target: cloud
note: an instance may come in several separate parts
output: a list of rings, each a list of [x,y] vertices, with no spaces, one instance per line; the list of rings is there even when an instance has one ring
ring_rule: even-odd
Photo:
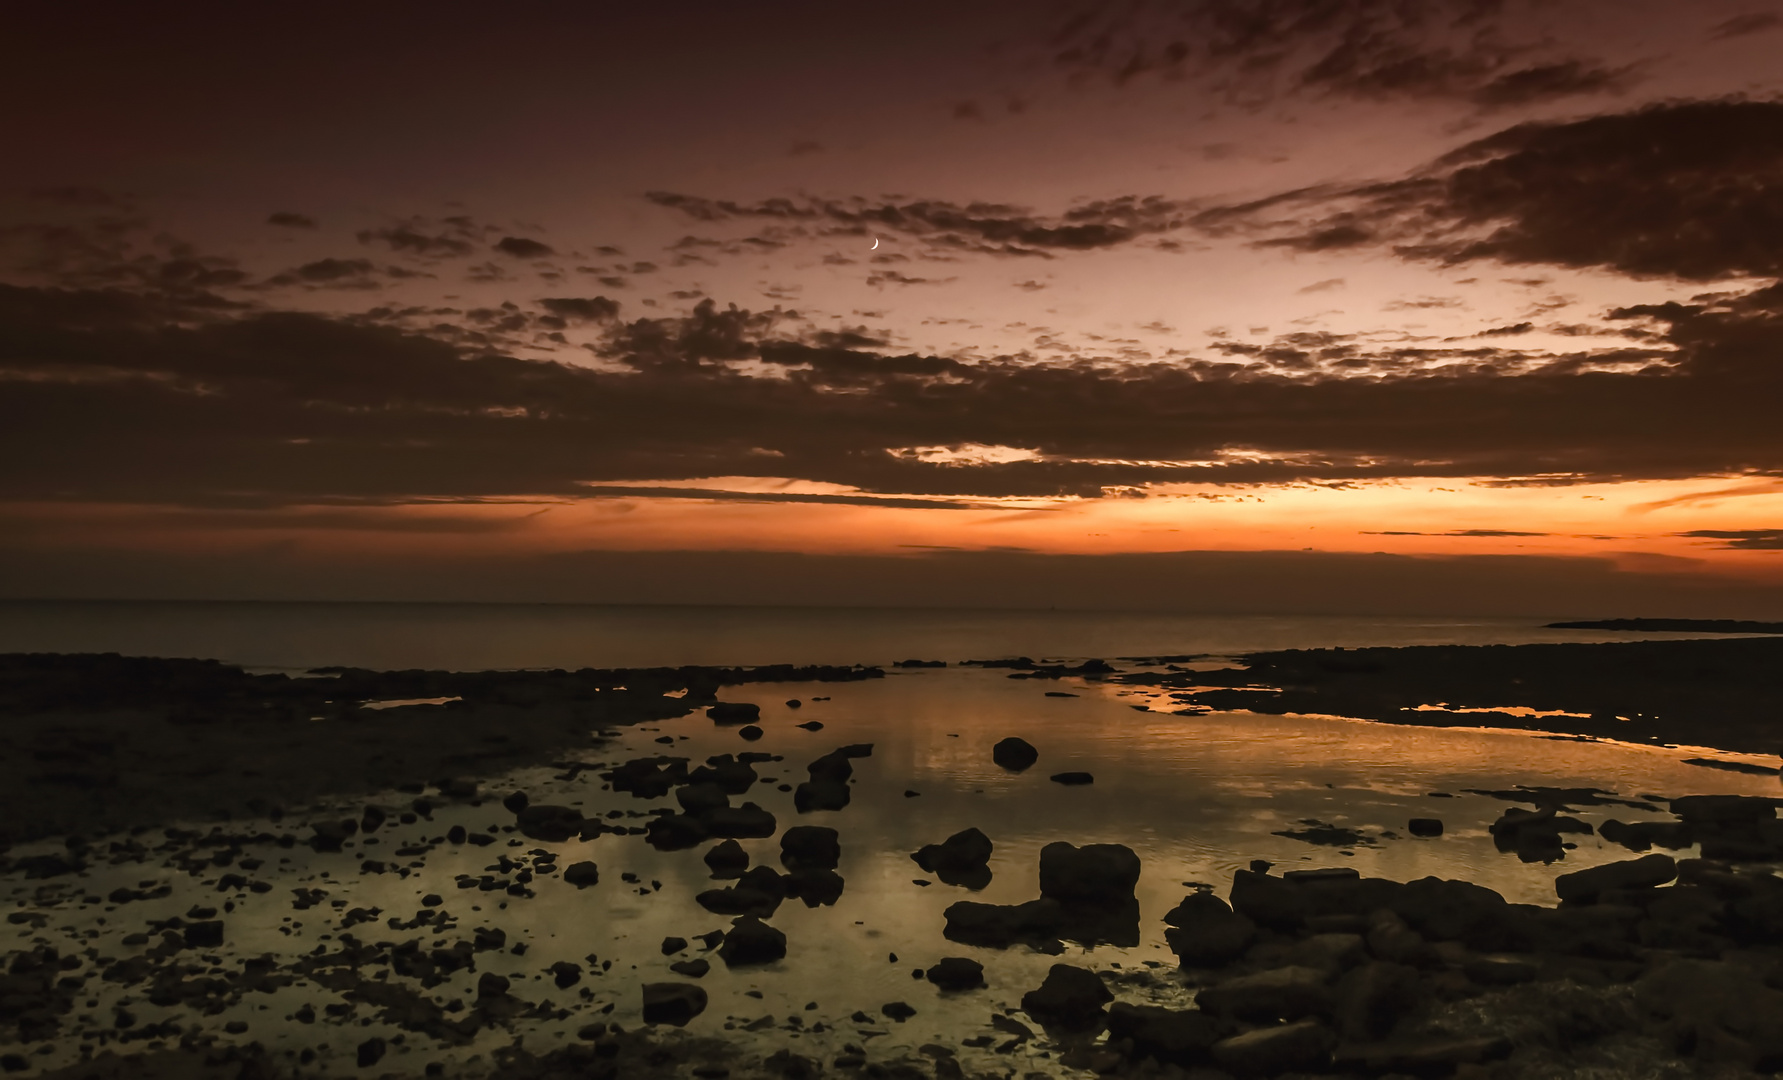
[[[270,213],[266,220],[267,224],[284,228],[303,229],[314,229],[318,227],[318,223],[313,217],[301,213],[286,211]]]
[[[304,285],[308,286],[342,288],[378,288],[378,283],[371,278],[375,268],[369,260],[359,259],[324,258],[297,267],[267,279],[266,284],[274,286]]]
[[[1484,258],[1501,262],[1606,269],[1633,276],[1710,280],[1741,276],[1772,278],[1783,272],[1783,101],[1722,100],[1668,103],[1575,121],[1521,124],[1462,146],[1407,178],[1346,188],[1321,187],[1290,191],[1246,204],[1204,208],[1193,223],[1210,234],[1249,234],[1254,244],[1308,251],[1387,246],[1403,257],[1457,264]]]
[[[939,279],[908,276],[893,270],[885,270],[872,272],[866,279],[866,284],[875,287],[886,284],[905,285],[928,285],[943,284],[956,280],[952,278]]]
[[[474,253],[476,246],[463,236],[425,234],[407,225],[360,231],[355,235],[361,244],[380,244],[395,252],[431,257],[463,257]]]
[[[1720,546],[1730,549],[1751,550],[1783,550],[1783,529],[1747,529],[1743,530],[1695,530],[1676,534],[1682,537],[1716,539],[1727,541]]]
[[[1346,288],[1346,279],[1340,277],[1321,280],[1296,290],[1299,294],[1309,294]]]
[[[551,313],[562,318],[580,321],[602,321],[616,317],[620,307],[618,302],[603,296],[589,298],[545,298],[538,301],[541,306]]]
[[[1711,34],[1712,38],[1719,40],[1739,37],[1774,29],[1783,25],[1783,17],[1774,12],[1752,12],[1730,18],[1715,27]]]
[[[533,259],[545,257],[555,254],[554,249],[547,244],[527,238],[507,236],[493,244],[494,249],[510,256],[518,258]]]

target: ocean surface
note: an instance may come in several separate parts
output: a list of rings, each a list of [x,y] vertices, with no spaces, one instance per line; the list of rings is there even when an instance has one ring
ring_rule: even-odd
[[[1287,648],[1627,640],[1628,634],[1542,628],[1576,613],[1510,618],[1161,615],[1129,612],[376,603],[100,602],[0,601],[0,652],[115,652],[128,655],[211,658],[267,670],[342,665],[384,670],[422,668],[462,670],[703,665],[820,664],[886,665],[901,659],[1078,658],[1203,653],[1222,655]]]

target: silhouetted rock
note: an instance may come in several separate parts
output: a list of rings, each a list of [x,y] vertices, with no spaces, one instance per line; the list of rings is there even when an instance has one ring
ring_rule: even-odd
[[[845,885],[844,879],[835,870],[818,868],[806,868],[796,870],[785,876],[786,896],[798,899],[808,907],[829,906],[835,904],[843,893]]]
[[[781,836],[781,862],[789,869],[835,869],[840,860],[840,848],[837,830],[830,827],[802,825],[789,828]]]
[[[773,815],[753,802],[745,802],[742,806],[718,808],[701,815],[700,820],[708,836],[730,838],[762,838],[772,836],[777,829],[777,821]]]
[[[993,850],[992,842],[978,828],[969,828],[951,836],[940,844],[926,845],[910,857],[925,871],[936,874],[943,883],[975,889],[983,889],[993,878],[987,864]]]
[[[617,792],[628,792],[639,798],[658,798],[667,794],[672,788],[688,782],[687,759],[672,757],[636,758],[599,775]]]
[[[756,741],[762,738],[764,733],[762,728],[757,725],[752,724],[741,727],[738,731],[740,737],[747,741]]]
[[[1514,852],[1525,862],[1550,862],[1564,857],[1564,842],[1561,834],[1589,834],[1593,831],[1588,824],[1575,818],[1558,815],[1554,807],[1549,806],[1533,811],[1507,808],[1501,817],[1489,827],[1498,849],[1505,852]]]
[[[748,868],[750,861],[749,855],[735,839],[726,839],[706,852],[703,859],[712,872],[714,878],[735,878]]]
[[[1219,1041],[1210,1050],[1216,1064],[1240,1076],[1272,1076],[1294,1069],[1321,1070],[1329,1061],[1337,1039],[1330,1029],[1311,1019],[1273,1027],[1261,1028]]]
[[[984,986],[983,969],[981,964],[968,958],[948,957],[941,960],[925,971],[925,978],[945,991],[961,991],[975,989]]]
[[[1444,829],[1443,823],[1440,819],[1432,818],[1411,818],[1408,823],[1408,830],[1413,836],[1429,838],[1443,835]]]
[[[565,882],[580,888],[594,885],[598,883],[599,877],[597,864],[591,861],[582,861],[572,864],[565,868],[561,876]]]
[[[1242,975],[1201,990],[1196,997],[1196,1003],[1203,1011],[1256,1023],[1298,1019],[1315,1014],[1329,1014],[1333,1005],[1333,994],[1328,985],[1328,972],[1314,968],[1290,966]]]
[[[1165,933],[1167,945],[1178,957],[1183,966],[1208,967],[1222,966],[1241,956],[1256,936],[1256,925],[1249,919],[1239,914],[1212,892],[1198,892],[1189,895],[1163,919],[1170,927]]]
[[[492,999],[505,997],[508,993],[510,986],[510,979],[494,973],[486,972],[479,976],[476,986],[477,998],[480,1002]]]
[[[706,715],[717,724],[725,725],[732,724],[748,724],[760,719],[760,706],[749,703],[734,703],[720,702],[707,709]]]
[[[1153,1058],[1161,1062],[1187,1068],[1208,1063],[1212,1046],[1221,1037],[1220,1025],[1214,1018],[1198,1010],[1176,1010],[1155,1006],[1116,1002],[1110,1007],[1107,1021],[1110,1041],[1132,1040],[1134,1058]]]
[[[1696,1048],[1697,1055],[1748,1068],[1775,1069],[1783,1060],[1783,992],[1766,985],[1758,973],[1739,964],[1721,961],[1686,959],[1658,965],[1635,982],[1634,1000],[1643,1011],[1660,1023],[1675,1045]]]
[[[682,983],[647,983],[642,987],[643,1007],[643,1019],[646,1024],[666,1024],[682,1026],[705,1010],[708,1000],[706,992],[697,985]]]
[[[706,763],[688,773],[686,779],[690,784],[714,784],[728,796],[746,795],[758,780],[758,775],[753,767],[752,759],[760,755],[746,753],[734,756],[730,754],[716,755],[707,759]]]
[[[1403,964],[1375,961],[1360,965],[1343,976],[1336,988],[1335,1022],[1342,1037],[1350,1042],[1373,1042],[1390,1034],[1403,1017],[1422,1003],[1423,997],[1416,970]]]
[[[1677,877],[1677,863],[1668,855],[1655,853],[1636,859],[1610,863],[1559,876],[1555,881],[1556,892],[1562,901],[1581,903],[1595,902],[1606,891],[1624,889],[1651,888],[1668,883]]]
[[[783,933],[754,916],[745,916],[734,920],[732,928],[726,935],[718,950],[720,956],[729,967],[773,962],[786,956],[786,937]]]
[[[552,974],[554,985],[560,989],[565,989],[579,982],[582,974],[581,969],[577,964],[565,961],[560,961],[551,965],[548,970]]]
[[[502,804],[509,812],[517,814],[526,809],[529,803],[529,796],[523,791],[514,791],[503,798]]]
[[[803,730],[810,732],[822,731],[825,725],[822,722],[814,720],[801,723],[795,726]]]
[[[710,962],[703,958],[696,958],[677,962],[669,964],[669,970],[677,974],[692,978],[701,978],[710,971]]]
[[[943,934],[946,939],[964,944],[992,948],[1005,948],[1013,944],[1024,943],[1046,951],[1059,951],[1058,939],[1065,928],[1066,917],[1063,906],[1056,901],[1043,898],[1017,905],[998,905],[961,901],[949,906],[944,912],[945,922]]]
[[[1102,1019],[1104,1006],[1114,999],[1096,972],[1083,968],[1064,964],[1054,964],[1041,986],[1024,994],[1021,1000],[1023,1010],[1044,1024],[1067,1028],[1092,1027]]]
[[[647,843],[660,850],[681,850],[696,846],[706,840],[710,835],[700,820],[686,815],[662,815],[653,819],[645,826],[646,831],[645,838]]]
[[[356,1065],[361,1068],[367,1068],[376,1064],[383,1058],[387,1050],[386,1040],[380,1037],[372,1037],[358,1044],[356,1051]]]
[[[1022,738],[1012,736],[1004,739],[995,744],[992,753],[993,762],[1004,769],[1015,772],[1022,772],[1036,763],[1039,755],[1037,749]]]
[[[729,796],[720,785],[710,780],[691,782],[676,789],[675,798],[685,813],[700,818],[711,811],[729,807]]]
[[[549,842],[562,842],[578,836],[583,826],[583,813],[574,807],[539,804],[525,806],[516,816],[516,825],[521,834],[529,838]]]
[[[1139,858],[1131,848],[1117,844],[1094,844],[1077,847],[1065,842],[1055,842],[1045,846],[1040,852],[1039,881],[1042,896],[1068,903],[1113,904],[1131,900],[1142,870]]]
[[[1078,771],[1057,773],[1049,777],[1050,781],[1066,786],[1080,786],[1092,784],[1094,780],[1092,773]]]
[[[1460,1065],[1478,1065],[1508,1056],[1513,1045],[1510,1039],[1497,1035],[1454,1037],[1431,1036],[1390,1040],[1366,1045],[1338,1045],[1333,1054],[1334,1063],[1341,1069],[1359,1070],[1369,1075],[1446,1076],[1454,1074]]]

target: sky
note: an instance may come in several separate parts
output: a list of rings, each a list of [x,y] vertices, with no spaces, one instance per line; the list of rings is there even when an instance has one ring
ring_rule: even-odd
[[[307,6],[23,4],[0,48],[0,314],[0,596],[852,603],[1783,616],[1783,4],[1772,0],[1253,0],[917,2],[896,4],[760,3]]]

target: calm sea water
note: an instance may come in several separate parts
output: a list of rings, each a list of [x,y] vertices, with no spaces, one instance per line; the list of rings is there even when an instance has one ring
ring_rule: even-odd
[[[1109,657],[1188,653],[1227,654],[1281,648],[1459,643],[1468,644],[1617,640],[1614,634],[1542,629],[1561,615],[1502,618],[1211,616],[1113,612],[456,604],[313,603],[0,602],[0,652],[116,652],[131,655],[213,658],[265,669],[345,665],[380,669],[439,668],[459,670],[796,663],[883,664],[906,658],[958,660],[1023,655],[1035,657]]]

